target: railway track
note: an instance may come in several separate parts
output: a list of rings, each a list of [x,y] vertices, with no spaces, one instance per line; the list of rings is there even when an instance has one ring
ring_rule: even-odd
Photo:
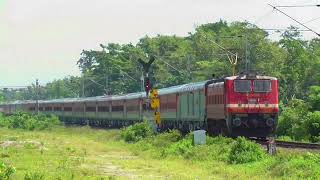
[[[275,141],[276,145],[276,146],[286,148],[294,148],[311,149],[316,149],[320,150],[320,144],[316,143],[309,143],[295,142],[291,142],[285,141],[277,140]]]
[[[274,142],[277,147],[287,148],[291,148],[293,149],[297,148],[302,149],[307,149],[320,150],[320,144],[318,143],[311,143],[297,142],[289,141],[275,140]],[[269,140],[251,139],[249,140],[252,140],[259,144],[266,146],[270,143],[273,143]]]

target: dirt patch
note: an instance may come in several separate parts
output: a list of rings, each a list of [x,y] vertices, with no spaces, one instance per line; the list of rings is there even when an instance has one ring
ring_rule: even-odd
[[[32,140],[20,141],[15,141],[8,140],[4,141],[1,141],[0,143],[0,147],[4,148],[13,147],[17,148],[21,148],[25,147],[25,148],[42,149],[46,149],[41,142]]]
[[[123,177],[126,179],[139,179],[143,178],[154,179],[163,179],[167,178],[165,176],[161,176],[150,174],[140,174],[142,169],[147,169],[151,172],[156,170],[156,169],[148,167],[142,167],[139,169],[124,169],[120,166],[112,162],[123,161],[127,161],[134,160],[139,158],[138,156],[130,155],[125,154],[120,152],[110,152],[110,154],[106,154],[88,157],[87,156],[88,160],[91,160],[98,161],[98,163],[90,164],[83,164],[82,167],[87,168],[93,169],[97,170],[97,173],[102,176],[113,177],[111,176],[118,177]]]

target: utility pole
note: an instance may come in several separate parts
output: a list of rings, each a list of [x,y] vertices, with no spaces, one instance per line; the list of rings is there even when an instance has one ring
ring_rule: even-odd
[[[249,73],[250,69],[251,69],[250,66],[251,66],[249,56],[249,52],[250,54],[248,47],[248,37],[246,33],[245,38],[245,68],[247,73]]]
[[[141,75],[140,80],[141,84],[140,87],[141,88],[141,92],[144,91],[144,76],[142,68],[141,70]]]
[[[82,83],[82,97],[85,97],[85,80],[83,76]]]
[[[57,81],[57,98],[60,98],[61,94],[60,89],[60,81]]]
[[[191,66],[190,68],[191,62],[191,56],[189,53],[187,60],[187,71],[189,72],[188,77],[189,82],[192,81]]]
[[[39,81],[40,80],[36,79],[36,85],[35,89],[36,93],[36,112],[38,115],[39,111]]]
[[[105,88],[105,94],[108,95],[109,95],[108,88],[108,81],[109,83],[108,79],[108,75],[106,75],[106,79]]]

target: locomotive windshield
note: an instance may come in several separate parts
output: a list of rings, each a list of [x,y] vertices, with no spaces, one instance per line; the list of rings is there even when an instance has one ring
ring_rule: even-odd
[[[247,92],[251,92],[251,81],[249,80],[235,80],[234,83],[234,91],[237,92],[243,92],[243,93]]]
[[[271,90],[271,81],[269,80],[255,80],[254,83],[254,92],[270,92]]]

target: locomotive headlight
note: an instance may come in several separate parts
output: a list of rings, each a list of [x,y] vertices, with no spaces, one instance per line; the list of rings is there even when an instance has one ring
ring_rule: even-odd
[[[238,117],[237,117],[233,119],[233,125],[237,127],[239,127],[241,124],[241,119]]]
[[[267,118],[266,123],[266,125],[270,127],[274,125],[275,122],[274,119],[270,118]]]

